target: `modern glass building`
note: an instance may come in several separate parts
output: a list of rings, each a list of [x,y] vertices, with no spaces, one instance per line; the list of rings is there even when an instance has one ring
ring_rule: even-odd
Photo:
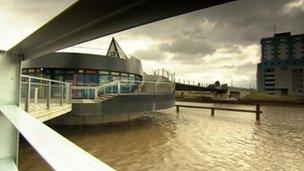
[[[274,34],[274,37],[264,38],[260,41],[261,47],[261,61],[257,67],[257,87],[259,91],[268,93],[269,94],[301,95],[304,95],[304,34],[297,35],[293,35],[289,32],[285,33]]]
[[[142,65],[140,60],[132,57],[128,58],[121,49],[115,39],[113,38],[106,56],[99,55],[72,53],[54,53],[49,55],[23,62],[22,65],[22,73],[27,75],[69,82],[74,86],[93,86],[100,85],[119,80],[124,80],[132,82],[135,81],[141,81],[143,77]],[[78,90],[73,92],[73,97],[76,98],[93,97],[93,92]],[[129,92],[136,87],[136,83],[130,84],[121,85],[121,93]],[[105,91],[117,92],[117,86],[112,88]]]

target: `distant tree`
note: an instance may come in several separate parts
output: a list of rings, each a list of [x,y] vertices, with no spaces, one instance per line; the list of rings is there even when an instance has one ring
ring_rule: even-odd
[[[217,80],[214,84],[215,89],[216,88],[220,88],[220,82]]]
[[[227,91],[228,89],[228,85],[226,84],[222,84],[221,86],[221,90]]]

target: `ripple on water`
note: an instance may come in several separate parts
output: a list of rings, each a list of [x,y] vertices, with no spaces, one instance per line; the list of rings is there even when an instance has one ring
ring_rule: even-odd
[[[82,127],[54,127],[57,131],[69,139],[95,156],[101,159],[118,170],[229,170],[302,170],[304,166],[304,112],[303,108],[268,107],[262,106],[263,113],[261,117],[261,125],[256,124],[254,115],[245,113],[216,111],[214,118],[210,116],[210,110],[181,108],[178,119],[174,108],[159,112],[155,112],[148,114],[143,118],[129,123],[117,124],[104,126]],[[43,170],[48,169],[36,153],[27,145],[22,145],[20,152],[20,170]],[[233,107],[238,107],[244,109],[252,109],[252,106],[240,106],[234,105]],[[219,105],[223,107],[232,107],[227,105]]]

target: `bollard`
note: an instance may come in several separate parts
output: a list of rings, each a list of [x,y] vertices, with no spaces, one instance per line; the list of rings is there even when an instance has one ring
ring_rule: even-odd
[[[34,103],[37,103],[38,101],[38,90],[37,86],[34,90]]]
[[[256,120],[259,121],[260,119],[260,112],[261,114],[260,108],[260,104],[256,104]]]
[[[179,113],[179,106],[176,106],[176,112]]]
[[[213,107],[211,110],[211,116],[214,116],[215,110]]]

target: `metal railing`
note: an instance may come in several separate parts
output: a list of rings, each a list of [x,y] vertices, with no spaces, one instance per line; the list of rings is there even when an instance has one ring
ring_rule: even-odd
[[[21,76],[20,93],[20,107],[26,111],[27,112],[34,112],[42,109],[46,109],[48,110],[56,106],[63,106],[63,105],[71,103],[71,97],[70,93],[71,85],[70,83],[54,80],[43,78],[36,77],[32,76],[23,75]]]
[[[117,95],[140,94],[160,94],[173,93],[175,89],[175,83],[169,81],[165,82],[157,81],[156,82],[150,81],[119,80],[99,85],[91,86],[74,86],[66,82],[37,77],[22,75],[21,80],[20,107],[27,112],[34,112],[43,109],[49,110],[53,107],[61,106],[75,102],[80,102],[76,100],[81,100],[88,99],[96,101],[98,100],[98,96],[105,94]]]
[[[103,94],[116,94],[120,95],[129,94],[161,94],[170,93],[174,92],[175,88],[175,84],[170,82],[156,82],[146,81],[120,80],[116,80],[118,81],[113,81],[113,82],[98,86],[97,91],[99,92],[95,93],[98,95]]]
[[[153,73],[154,75],[163,76],[169,79],[170,81],[175,82],[175,73],[172,73],[167,70],[163,69],[157,69],[153,71]]]

